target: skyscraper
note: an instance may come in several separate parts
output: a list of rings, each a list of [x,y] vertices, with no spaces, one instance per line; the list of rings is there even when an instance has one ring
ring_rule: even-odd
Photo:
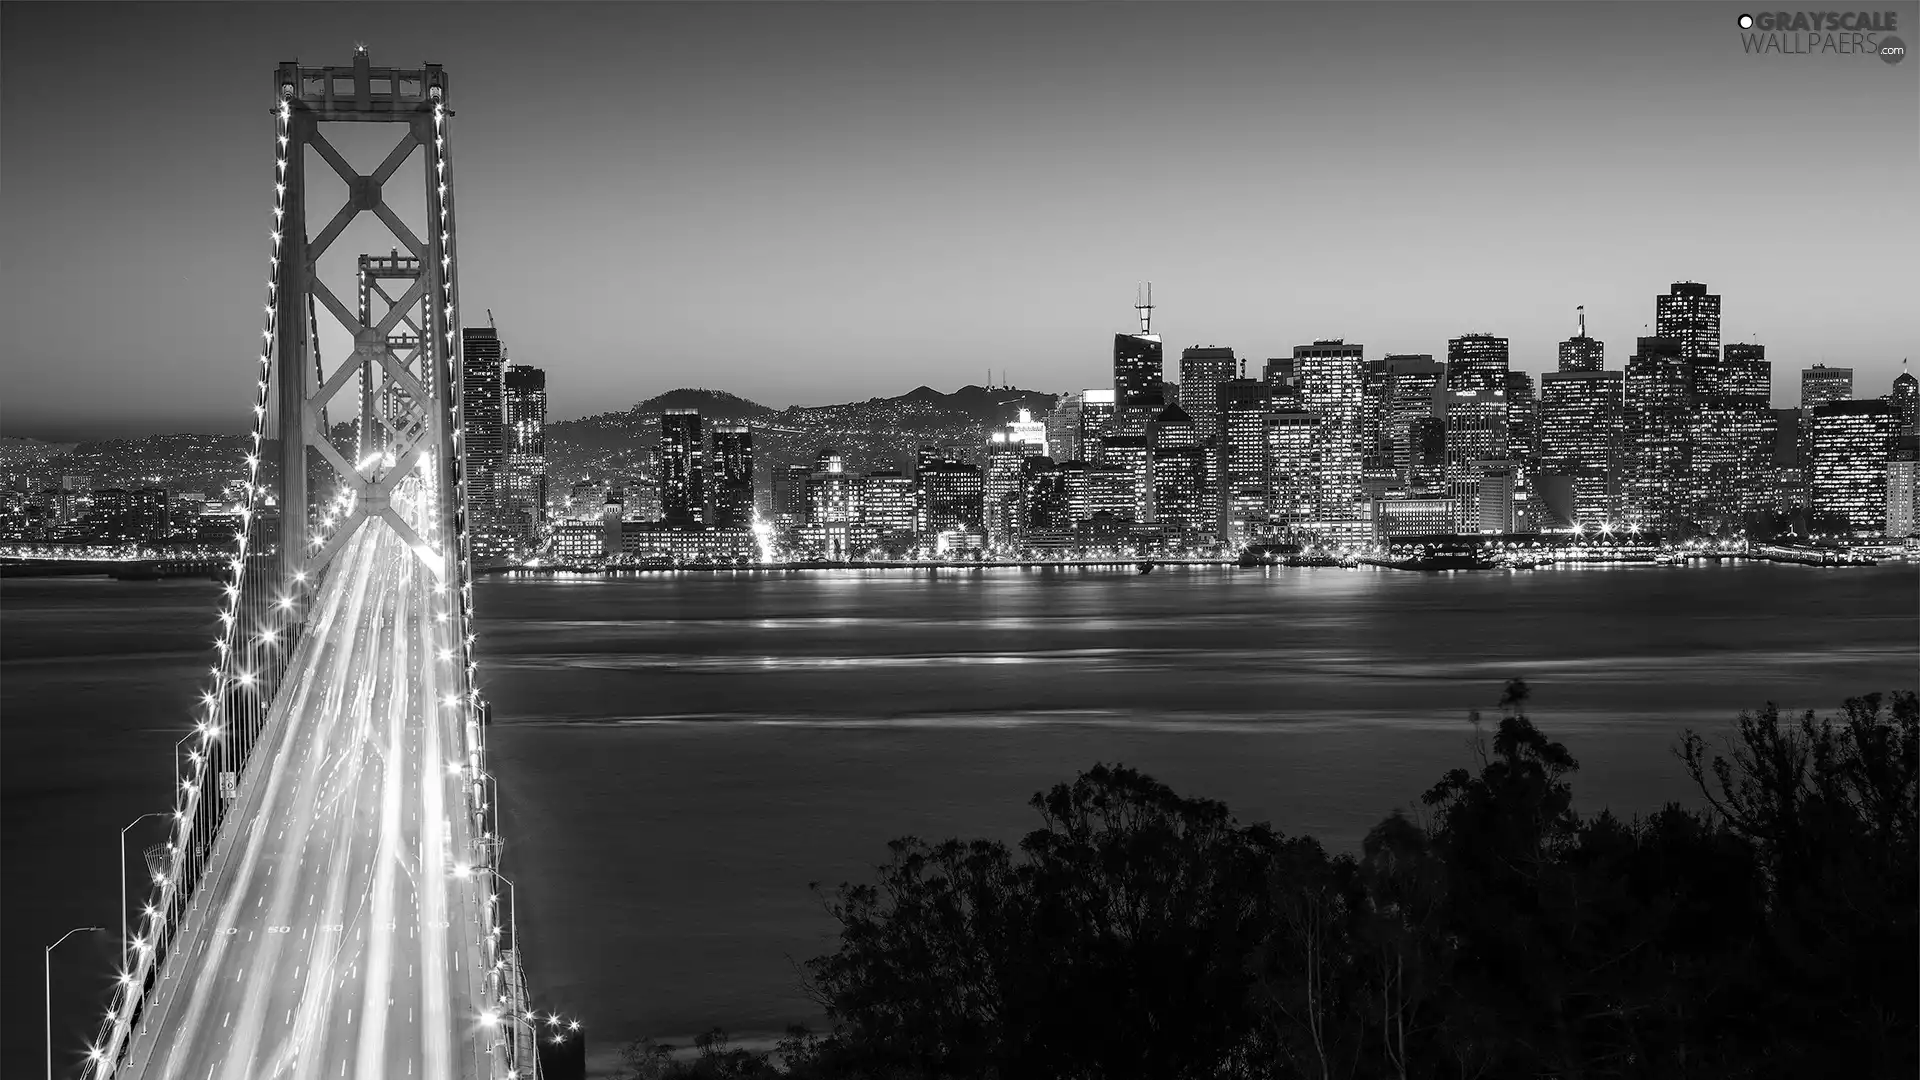
[[[1890,539],[1902,539],[1913,536],[1916,530],[1916,502],[1920,500],[1920,436],[1910,431],[1897,436],[1888,464],[1886,525],[1886,536]]]
[[[504,372],[505,482],[499,522],[508,535],[521,544],[537,542],[545,534],[548,516],[547,465],[545,434],[547,403],[545,371],[526,365],[508,365]]]
[[[1194,422],[1179,404],[1166,406],[1157,419],[1152,436],[1152,463],[1151,470],[1156,520],[1170,531],[1177,531],[1190,539],[1205,540],[1213,537],[1218,517],[1217,505],[1209,497],[1207,455]]]
[[[1579,334],[1560,343],[1558,371],[1567,372],[1600,371],[1604,366],[1604,343],[1587,335],[1585,324],[1584,305],[1577,309],[1579,320]]]
[[[1569,478],[1572,489],[1571,506],[1567,508],[1568,525],[1577,524],[1594,532],[1615,518],[1617,454],[1623,419],[1623,375],[1620,371],[1564,370],[1542,374],[1540,383],[1538,473]]]
[[[1070,391],[1057,396],[1055,406],[1045,418],[1046,438],[1050,456],[1061,461],[1081,459],[1080,439],[1083,405],[1083,393]]]
[[[1511,463],[1511,496],[1516,514],[1532,513],[1533,480],[1537,461],[1538,441],[1538,407],[1532,376],[1524,371],[1509,370],[1507,374],[1508,446],[1507,458]]]
[[[1220,501],[1223,519],[1222,536],[1233,544],[1243,544],[1265,528],[1267,483],[1265,419],[1271,398],[1266,385],[1259,380],[1238,378],[1229,381],[1222,390],[1222,434],[1220,450],[1223,483]]]
[[[493,327],[463,327],[462,332],[460,420],[466,489],[465,498],[469,526],[477,551],[493,554],[505,463],[504,414],[505,353],[503,345]]]
[[[1902,435],[1920,432],[1920,380],[1904,369],[1905,361],[1903,361],[1903,370],[1893,383],[1889,398],[1895,409]]]
[[[1708,294],[1704,284],[1685,282],[1671,284],[1669,293],[1656,298],[1655,336],[1676,342],[1682,362],[1688,365],[1712,364],[1720,356],[1721,298],[1716,294]]]
[[[1506,459],[1507,451],[1507,376],[1509,369],[1509,340],[1486,334],[1470,334],[1450,340],[1444,387],[1444,416],[1446,427],[1446,483],[1455,508],[1457,532],[1472,532],[1480,530],[1481,516],[1477,497],[1485,461]]]
[[[1624,380],[1624,444],[1621,492],[1628,523],[1671,535],[1681,528],[1689,473],[1690,423],[1690,371],[1678,341],[1657,336],[1638,338],[1636,353],[1628,360]]]
[[[959,530],[980,530],[983,520],[983,487],[980,467],[941,455],[930,455],[923,452],[916,469],[915,482],[916,530],[924,536]]]
[[[1811,507],[1816,532],[1832,530],[1851,537],[1865,537],[1883,533],[1886,528],[1888,465],[1895,447],[1898,418],[1891,403],[1875,399],[1831,401],[1813,408]]]
[[[1221,391],[1225,384],[1238,376],[1238,363],[1232,348],[1195,346],[1183,350],[1179,367],[1180,404],[1191,420],[1196,434],[1202,444],[1217,439],[1220,433]]]
[[[1298,410],[1286,410],[1267,413],[1265,423],[1268,476],[1268,516],[1271,523],[1286,533],[1295,530],[1319,517],[1319,494],[1321,490],[1315,446],[1319,443],[1318,429],[1320,421],[1316,414]]]
[[[1111,387],[1085,389],[1081,394],[1078,454],[1083,459],[1096,464],[1102,460],[1103,443],[1115,418],[1115,390]]]
[[[1164,404],[1164,369],[1162,340],[1151,332],[1152,294],[1149,285],[1145,296],[1135,304],[1142,325],[1139,334],[1116,334],[1114,341],[1114,391],[1117,408],[1121,410],[1137,409],[1157,413]]]
[[[667,525],[679,528],[692,528],[704,523],[704,443],[700,413],[694,409],[672,408],[663,412],[659,462],[659,481],[663,520]]]
[[[1745,515],[1760,510],[1765,502],[1773,446],[1765,434],[1770,422],[1771,365],[1765,358],[1765,346],[1730,342],[1714,362],[1693,364],[1689,470],[1691,518],[1712,530],[1725,531],[1738,527]]]
[[[1853,396],[1853,368],[1828,367],[1822,364],[1816,364],[1801,371],[1801,407],[1804,415],[1821,405],[1836,401],[1850,400]]]
[[[721,424],[714,428],[713,439],[712,523],[719,528],[750,528],[754,518],[755,496],[754,442],[751,428],[745,424]]]
[[[1355,536],[1367,518],[1368,506],[1362,499],[1361,476],[1364,451],[1361,416],[1363,402],[1364,348],[1335,338],[1294,347],[1294,374],[1299,387],[1301,407],[1320,418],[1315,429],[1318,485],[1318,518],[1327,533],[1347,537]]]
[[[1415,487],[1432,479],[1421,474],[1418,468],[1417,441],[1414,434],[1415,420],[1436,417],[1436,400],[1445,368],[1429,354],[1390,354],[1385,359],[1388,381],[1385,430],[1394,468],[1403,482]]]

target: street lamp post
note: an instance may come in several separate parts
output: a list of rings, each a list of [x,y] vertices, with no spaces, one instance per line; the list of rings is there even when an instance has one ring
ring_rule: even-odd
[[[46,1054],[46,1079],[53,1080],[53,1057],[51,1019],[51,952],[75,933],[104,931],[105,927],[92,926],[71,928],[51,945],[44,947],[44,970]]]
[[[119,911],[122,923],[122,965],[125,966],[130,955],[130,929],[127,917],[127,885],[125,844],[127,832],[144,820],[159,817],[172,817],[168,812],[154,812],[139,816],[120,831],[120,906]]]

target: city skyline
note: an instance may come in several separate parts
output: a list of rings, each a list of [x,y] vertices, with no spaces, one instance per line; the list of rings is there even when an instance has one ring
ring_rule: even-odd
[[[230,378],[246,361],[270,204],[253,162],[270,132],[255,55],[329,55],[364,37],[377,62],[442,62],[463,75],[455,99],[483,126],[468,135],[466,324],[490,306],[530,363],[556,374],[549,414],[557,420],[619,408],[674,386],[707,385],[770,404],[816,404],[996,378],[1055,392],[1100,385],[1137,282],[1151,280],[1165,350],[1221,345],[1254,364],[1324,337],[1364,343],[1372,354],[1444,354],[1447,340],[1479,330],[1510,339],[1514,370],[1549,372],[1581,306],[1616,369],[1654,322],[1650,296],[1689,278],[1726,297],[1723,341],[1767,346],[1775,405],[1797,404],[1797,371],[1817,363],[1854,369],[1857,395],[1884,394],[1916,346],[1894,319],[1920,278],[1887,237],[1912,231],[1920,186],[1909,119],[1916,67],[1741,55],[1732,5],[1651,7],[1624,21],[1599,6],[1417,8],[1403,5],[983,6],[691,8],[667,4],[578,8],[341,8],[310,20],[229,19],[206,7],[8,7],[5,18],[6,234],[9,391],[0,418],[6,433],[61,439],[242,427],[247,403]],[[1848,205],[1872,209],[1874,228],[1786,227],[1830,175],[1817,156],[1777,151],[1780,132],[1817,130],[1850,150]],[[118,98],[161,69],[185,68],[202,119],[157,139]],[[24,91],[85,58],[124,77],[89,81],[27,113]],[[677,43],[639,71],[612,55],[660,39]],[[125,386],[122,400],[81,400],[96,385]],[[1328,52],[1317,45],[1352,39],[1369,48]],[[1491,171],[1476,146],[1507,149]],[[559,102],[567,122],[535,123]]]

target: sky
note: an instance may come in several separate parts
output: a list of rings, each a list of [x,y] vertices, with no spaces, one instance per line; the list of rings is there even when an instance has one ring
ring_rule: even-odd
[[[1920,224],[1920,59],[1889,66],[1873,55],[1747,55],[1735,3],[1438,3],[468,4],[21,4],[0,5],[0,434],[62,439],[245,428],[270,242],[274,64],[345,65],[362,42],[378,67],[442,63],[450,76],[463,323],[483,326],[489,308],[514,360],[546,368],[553,420],[617,409],[679,385],[721,388],[770,405],[819,404],[1002,379],[1054,392],[1109,383],[1112,334],[1134,329],[1135,284],[1150,280],[1170,361],[1186,345],[1230,345],[1254,362],[1320,337],[1363,343],[1368,353],[1445,352],[1447,339],[1471,331],[1509,336],[1515,368],[1548,371],[1581,306],[1617,369],[1672,281],[1698,280],[1723,296],[1723,339],[1767,344],[1777,405],[1797,404],[1799,368],[1817,362],[1856,368],[1856,394],[1879,395],[1920,346],[1915,228]],[[384,149],[364,130],[341,137],[369,172]],[[1892,3],[1901,37],[1920,44],[1920,9]],[[342,241],[383,253],[392,242],[372,223]]]

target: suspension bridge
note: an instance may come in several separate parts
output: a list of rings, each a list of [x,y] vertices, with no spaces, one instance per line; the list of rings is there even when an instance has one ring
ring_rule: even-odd
[[[539,1068],[509,901],[513,890],[501,873],[497,790],[486,770],[486,706],[476,692],[462,424],[458,257],[448,77],[440,66],[375,68],[363,48],[345,68],[282,63],[274,70],[270,242],[245,486],[205,689],[177,755],[176,799],[167,842],[147,850],[152,892],[128,917],[123,966],[97,1039],[87,1050],[84,1076],[192,1080],[535,1077]],[[351,280],[328,281],[321,261],[360,215],[372,215],[392,234],[390,255],[359,253]],[[347,127],[396,139],[374,171],[361,174],[328,136]],[[342,206],[314,214],[310,169],[331,170],[347,190]],[[319,347],[323,337],[353,345],[330,363]]]

